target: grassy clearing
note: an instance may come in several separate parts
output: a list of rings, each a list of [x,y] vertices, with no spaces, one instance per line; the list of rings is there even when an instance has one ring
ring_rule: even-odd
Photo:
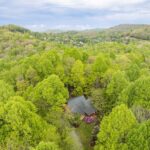
[[[84,123],[86,122],[81,122],[80,126],[78,127],[80,128],[76,128],[76,131],[77,133],[80,137],[82,143],[84,147],[84,150],[92,150],[92,147],[90,145],[91,136],[92,130],[94,127],[94,123],[90,124]]]

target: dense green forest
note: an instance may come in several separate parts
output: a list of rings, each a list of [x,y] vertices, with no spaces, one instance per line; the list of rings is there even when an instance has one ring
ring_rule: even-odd
[[[90,30],[78,32],[74,31],[59,33],[54,33],[50,32],[44,33],[33,32],[24,28],[13,25],[0,26],[0,150],[142,150],[150,150],[150,26],[146,25],[121,25],[106,30]],[[94,123],[88,124],[82,121],[79,114],[75,114],[65,111],[65,107],[69,98],[75,97],[82,95],[91,100],[91,102],[96,109],[96,114],[97,118]]]

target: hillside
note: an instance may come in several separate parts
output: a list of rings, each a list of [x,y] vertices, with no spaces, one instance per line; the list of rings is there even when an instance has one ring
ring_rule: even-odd
[[[114,31],[119,31],[123,32],[123,31],[127,32],[128,31],[140,29],[149,28],[150,26],[150,25],[145,25],[147,24],[143,25],[145,24],[141,25],[143,24],[120,24],[122,25],[118,25],[110,28],[108,29]]]
[[[122,33],[122,36],[130,38],[132,38],[144,40],[150,40],[150,25],[141,25],[127,24],[125,25],[120,25],[113,27],[109,29],[108,28],[108,32],[117,32]]]
[[[106,29],[94,29],[82,31],[70,31],[66,32],[58,33],[51,32],[49,39],[57,42],[64,43],[72,44],[76,45],[81,46],[85,43],[97,43],[107,41],[127,42],[131,41],[150,40],[150,25],[120,25]]]
[[[30,30],[14,25],[1,26],[0,29],[5,29],[12,32],[24,33],[29,34],[37,39],[52,42],[56,42],[62,44],[71,44],[80,47],[85,45],[86,44],[93,43],[106,42],[104,41],[111,42],[111,41],[122,42],[127,43],[131,41],[131,42],[145,40],[150,41],[150,25],[139,25],[125,24],[127,25],[122,24],[122,25],[115,26],[107,29],[95,29],[79,31],[72,31],[54,30],[50,30],[44,33],[32,32]]]
[[[7,30],[12,32],[16,32],[27,33],[32,32],[30,30],[23,27],[18,26],[13,24],[9,24],[9,25],[0,26],[0,29]]]

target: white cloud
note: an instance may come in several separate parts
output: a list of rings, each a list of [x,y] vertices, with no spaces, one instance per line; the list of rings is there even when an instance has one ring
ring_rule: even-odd
[[[31,24],[29,25],[23,25],[24,27],[29,29],[33,31],[44,31],[50,28],[46,25],[44,24]]]
[[[132,23],[132,21],[141,19],[145,18],[150,17],[150,15],[146,15],[146,16],[142,14],[136,13],[124,13],[126,14],[122,13],[117,13],[119,14],[110,15],[105,18],[107,20],[111,20],[109,21],[115,20],[126,21],[127,22],[131,21]]]
[[[150,0],[7,0],[0,0],[0,19],[0,24],[3,24],[1,22],[6,23],[10,22],[11,23],[19,24],[34,31],[44,31],[50,28],[50,29],[77,30],[82,30],[97,27],[101,27],[110,26],[115,24],[126,23],[150,23]]]
[[[57,5],[61,7],[66,7],[77,8],[81,8],[98,9],[105,9],[115,7],[113,8],[119,7],[133,5],[139,4],[144,2],[147,0],[21,0],[18,2],[28,5],[32,5],[33,7],[36,6],[40,6],[48,4],[52,4]]]
[[[54,27],[53,28],[53,29],[57,29],[68,30],[82,30],[94,28],[90,25],[88,24],[82,24],[84,25],[79,24],[73,25],[63,24],[59,24],[61,25],[58,25]]]
[[[150,16],[150,11],[146,11],[142,10],[137,12],[132,11],[134,12],[127,12],[125,13],[121,12],[112,14],[108,14],[103,16],[94,16],[90,18],[89,16],[89,19],[94,20],[95,23],[97,20],[101,22],[106,22],[110,23],[114,21],[120,23],[118,22],[123,23],[133,23],[137,21],[138,19],[139,21],[144,19],[145,20],[149,20]]]
[[[77,31],[89,29],[95,28],[94,27],[88,24],[84,24],[82,25],[78,24],[74,25],[64,24],[60,24],[53,26],[50,27],[50,26],[43,24],[32,24],[28,25],[22,25],[20,26],[24,26],[24,27],[29,29],[33,31],[41,31],[42,32],[50,29],[54,29],[55,31],[55,29],[67,31],[70,30],[79,30]]]

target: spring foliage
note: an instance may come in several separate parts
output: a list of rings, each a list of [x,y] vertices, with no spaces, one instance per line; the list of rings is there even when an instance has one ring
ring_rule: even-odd
[[[75,150],[79,147],[83,147],[83,149],[90,150],[93,145],[95,150],[150,150],[150,92],[150,45],[148,33],[149,29],[147,26],[141,27],[131,26],[132,32],[129,26],[124,31],[119,25],[119,31],[114,29],[107,31],[99,32],[95,31],[77,32],[70,32],[57,34],[32,32],[23,28],[12,25],[0,27],[0,149],[7,150]],[[85,95],[92,103],[97,110],[97,121],[93,124],[86,124],[87,127],[81,131],[84,126],[80,119],[80,114],[74,116],[68,112],[64,111],[65,106],[69,98]],[[79,129],[74,129],[80,133],[74,133],[73,124],[79,125]]]

